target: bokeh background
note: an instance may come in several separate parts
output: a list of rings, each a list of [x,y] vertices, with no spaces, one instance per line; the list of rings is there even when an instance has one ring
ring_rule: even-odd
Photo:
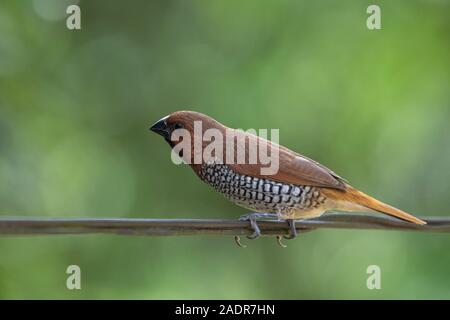
[[[363,191],[419,216],[450,215],[450,93],[450,36],[449,1],[375,1],[381,7],[382,30],[370,31],[366,27],[368,1],[233,0],[229,1],[110,1],[23,0],[0,2],[0,211],[2,216],[49,217],[205,218],[235,218],[246,213],[200,182],[188,167],[172,164],[168,147],[160,137],[147,131],[150,124],[169,113],[183,108],[203,112],[234,128],[280,128],[280,143],[324,163]],[[312,298],[450,298],[450,234],[385,231],[320,230],[302,235],[282,250],[271,237],[251,242],[246,249],[238,249],[230,237],[122,237],[118,236],[0,237],[0,298],[88,299],[253,298],[299,299]],[[66,6],[75,2],[81,6],[82,30],[72,32],[66,28]],[[82,267],[82,291],[66,290],[66,267],[74,263]],[[373,264],[381,266],[381,290],[366,289],[366,268]]]

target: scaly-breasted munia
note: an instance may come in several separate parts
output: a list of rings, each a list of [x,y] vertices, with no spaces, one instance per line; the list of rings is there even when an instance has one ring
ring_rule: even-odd
[[[242,131],[229,128],[203,114],[190,111],[179,111],[166,116],[154,124],[150,129],[163,136],[173,149],[181,141],[173,139],[172,134],[176,129],[186,129],[194,138],[203,138],[194,136],[194,122],[201,122],[203,135],[207,129],[216,129],[224,135],[231,133],[236,136],[236,140],[247,139],[246,148],[251,144],[247,140],[253,140],[259,143],[266,143],[271,148],[278,148],[279,162],[279,167],[276,173],[269,175],[261,174],[262,163],[258,161],[254,163],[241,163],[221,161],[217,161],[213,158],[194,161],[195,152],[193,139],[191,147],[190,159],[186,159],[198,177],[221,193],[227,198],[238,205],[257,212],[248,217],[255,232],[251,238],[259,236],[259,229],[254,218],[262,216],[274,216],[287,221],[290,227],[290,239],[296,236],[295,220],[305,219],[320,216],[326,211],[380,212],[392,216],[417,224],[425,224],[425,222],[405,212],[377,200],[350,186],[345,180],[329,169],[315,161],[299,154],[289,149],[257,136],[247,134]],[[202,152],[209,142],[202,140],[200,147]],[[228,146],[224,140],[222,156],[226,154]],[[237,151],[236,142],[233,151]]]

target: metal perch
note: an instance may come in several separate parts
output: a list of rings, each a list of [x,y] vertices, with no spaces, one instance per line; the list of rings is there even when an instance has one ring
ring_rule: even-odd
[[[170,236],[203,235],[222,235],[243,236],[253,233],[248,222],[236,220],[188,219],[143,219],[97,218],[49,218],[5,217],[0,219],[0,236],[14,236],[27,235],[31,236],[58,235],[105,234],[111,234],[131,236]],[[322,228],[355,229],[374,229],[432,232],[450,232],[450,217],[422,217],[428,224],[421,226],[385,216],[351,214],[329,214],[316,218],[297,222],[296,227],[299,233]],[[263,236],[280,236],[288,233],[286,222],[282,221],[259,220],[258,224]]]

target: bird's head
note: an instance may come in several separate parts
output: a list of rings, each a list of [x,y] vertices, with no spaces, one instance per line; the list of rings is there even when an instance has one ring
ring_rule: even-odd
[[[193,134],[203,134],[206,130],[211,129],[216,129],[220,130],[225,129],[225,126],[208,116],[201,113],[196,112],[192,111],[177,111],[166,116],[159,120],[150,127],[150,130],[162,136],[167,142],[173,146],[177,141],[172,141],[172,134],[175,130],[180,129],[184,129],[188,131],[194,138]],[[194,126],[196,122],[201,125],[201,131],[194,132]]]
[[[210,117],[201,113],[190,111],[178,111],[164,117],[151,126],[150,130],[162,136],[173,149],[177,144],[182,142],[184,138],[179,135],[176,131],[183,133],[183,131],[188,133],[190,137],[191,149],[191,155],[194,156],[194,141],[202,141],[202,150],[206,145],[206,143],[203,139],[205,131],[209,129],[216,129],[220,131],[224,134],[227,128],[223,125]]]

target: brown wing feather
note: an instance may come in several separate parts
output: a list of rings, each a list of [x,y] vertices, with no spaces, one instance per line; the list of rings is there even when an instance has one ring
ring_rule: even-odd
[[[238,131],[235,133],[238,139],[246,139],[248,144],[253,143],[257,138],[258,143],[267,143],[269,151],[274,147],[279,147],[279,169],[277,173],[273,175],[261,175],[261,167],[267,167],[269,165],[261,164],[258,156],[258,162],[255,164],[248,164],[248,157],[245,164],[231,164],[230,167],[238,173],[252,176],[260,178],[270,179],[275,181],[300,185],[305,185],[327,187],[336,189],[345,190],[345,184],[343,179],[329,169],[322,165],[287,148],[278,145],[259,137]],[[237,150],[242,144],[237,143],[235,146],[235,154],[237,154]]]

